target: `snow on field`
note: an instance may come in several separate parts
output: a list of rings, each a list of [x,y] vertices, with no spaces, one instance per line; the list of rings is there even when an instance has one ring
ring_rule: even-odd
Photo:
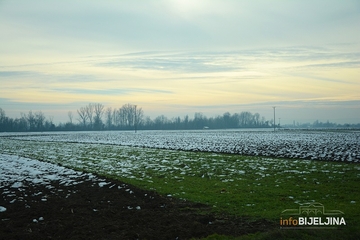
[[[6,202],[10,204],[14,201],[22,201],[18,190],[37,184],[43,184],[52,189],[54,195],[58,189],[51,184],[52,181],[58,181],[62,184],[77,184],[84,176],[94,182],[94,186],[103,187],[107,185],[105,180],[99,179],[90,174],[86,174],[65,168],[78,169],[100,175],[115,176],[121,179],[134,179],[145,182],[156,182],[160,178],[166,183],[167,179],[174,180],[179,183],[179,190],[172,195],[185,196],[186,188],[180,184],[189,177],[201,178],[224,182],[248,181],[249,186],[256,188],[262,184],[280,188],[288,185],[288,180],[297,178],[317,184],[324,183],[312,174],[327,175],[326,180],[330,179],[334,181],[343,179],[344,173],[356,171],[356,177],[360,177],[358,164],[343,164],[339,162],[332,163],[297,159],[280,159],[260,156],[254,157],[245,157],[232,154],[208,153],[199,152],[195,149],[187,149],[192,151],[159,150],[151,141],[146,144],[152,148],[137,148],[126,146],[122,146],[138,139],[143,145],[152,138],[164,143],[161,147],[165,148],[165,143],[176,138],[181,139],[185,143],[190,137],[194,139],[200,136],[205,140],[199,144],[195,142],[192,147],[196,146],[203,147],[202,143],[206,142],[204,136],[211,133],[195,134],[191,132],[167,132],[144,132],[137,134],[126,132],[90,132],[86,133],[73,133],[49,135],[20,137],[0,137],[0,193],[5,194]],[[294,202],[310,198],[309,192],[304,192],[303,199],[295,198]],[[6,211],[7,205],[2,205],[0,211]],[[231,133],[225,133],[218,138],[222,138]],[[359,146],[353,143],[354,149],[357,150]],[[304,139],[304,136],[298,136],[297,140]],[[226,149],[227,145],[221,145],[222,149]],[[326,199],[334,196],[327,194]],[[249,132],[249,136],[258,134]],[[278,138],[281,139],[281,134],[277,134]],[[44,193],[34,193],[42,196]],[[47,201],[45,196],[41,201]],[[266,179],[273,179],[272,183]],[[133,194],[129,188],[128,193]],[[63,167],[53,164],[61,164]],[[355,158],[354,162],[359,162]],[[32,159],[38,159],[42,162]]]
[[[20,189],[30,184],[50,184],[51,180],[61,179],[62,184],[76,184],[77,176],[88,175],[51,164],[37,161],[31,159],[38,159],[71,168],[108,176],[115,176],[121,179],[135,179],[139,181],[152,183],[162,179],[165,183],[169,180],[175,180],[179,185],[179,190],[173,196],[183,196],[187,190],[186,186],[181,183],[190,177],[209,179],[226,183],[244,181],[254,188],[260,187],[260,185],[268,185],[276,188],[288,185],[288,180],[297,178],[317,184],[325,183],[316,177],[313,173],[319,174],[333,181],[342,181],[344,173],[356,171],[359,178],[360,176],[358,164],[343,164],[339,162],[332,163],[307,160],[282,159],[263,157],[245,157],[232,154],[204,153],[200,152],[163,150],[152,148],[135,148],[126,146],[82,143],[25,141],[0,138],[0,152],[17,155],[22,157],[0,154],[0,175],[1,187],[7,196],[9,202],[19,199],[14,196],[15,187]],[[103,180],[92,180],[96,186],[103,187],[108,184]],[[305,199],[310,197],[307,191],[301,196]],[[325,197],[332,198],[332,194]],[[129,195],[133,192],[128,189]],[[300,201],[298,197],[294,202]]]
[[[246,155],[278,157],[305,159],[313,159],[333,161],[356,162],[360,162],[360,132],[332,131],[279,131],[275,132],[267,131],[252,131],[230,130],[226,131],[216,130],[206,130],[202,131],[140,131],[137,133],[122,131],[80,132],[55,133],[47,134],[34,134],[8,135],[8,137],[15,139],[22,139],[38,141],[52,141],[86,143],[95,143],[154,148],[178,150],[198,151],[230,153]]]
[[[0,154],[0,189],[2,193],[2,197],[8,205],[18,201],[23,201],[26,193],[26,189],[36,185],[44,185],[47,189],[51,189],[54,194],[58,191],[63,191],[51,185],[55,180],[61,185],[66,186],[79,184],[85,180],[94,182],[94,184],[103,183],[105,181],[90,173],[85,173],[77,171],[53,164],[32,159],[12,155]],[[41,192],[34,192],[33,196],[41,197],[41,201],[47,201],[47,195]],[[6,211],[6,206],[0,206],[0,212]],[[27,202],[25,207],[30,207]]]

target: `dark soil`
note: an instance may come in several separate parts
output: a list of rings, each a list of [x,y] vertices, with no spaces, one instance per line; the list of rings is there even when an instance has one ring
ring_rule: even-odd
[[[4,212],[0,212],[0,239],[179,239],[202,238],[213,234],[237,236],[276,228],[275,224],[265,220],[251,221],[244,217],[235,217],[211,213],[211,207],[204,205],[162,196],[154,192],[142,190],[118,181],[107,180],[107,185],[100,187],[98,182],[82,179],[82,183],[75,185],[65,186],[57,181],[52,182],[51,186],[23,184],[27,187],[16,189],[16,196],[10,196],[6,194],[6,187],[0,188],[0,205],[8,209]]]

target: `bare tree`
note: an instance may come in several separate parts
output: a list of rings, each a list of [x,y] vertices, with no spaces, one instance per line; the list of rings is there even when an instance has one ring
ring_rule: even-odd
[[[0,123],[4,122],[5,120],[6,114],[5,116],[5,112],[1,107],[0,109]]]
[[[6,124],[5,125],[6,120],[6,116],[5,112],[1,107],[0,109],[0,131],[5,131],[5,126]]]
[[[94,127],[93,126],[93,121],[94,105],[90,103],[89,102],[88,106],[85,107],[87,117],[89,120],[90,124],[90,128]]]
[[[114,108],[112,116],[114,126],[129,128],[129,129],[134,127],[139,126],[143,123],[143,119],[144,115],[142,108],[140,108],[135,105],[128,103],[127,103],[117,110],[115,110]]]
[[[253,119],[252,114],[250,112],[246,111],[247,112],[241,112],[239,116],[240,126],[244,127],[247,126],[251,125],[251,123]]]
[[[144,116],[142,108],[137,108],[137,105],[133,105],[134,118],[134,122],[135,134],[137,130],[137,129],[143,122],[143,116]]]
[[[119,117],[120,126],[127,127],[135,126],[134,125],[134,120],[135,116],[134,112],[135,110],[135,106],[131,104],[127,103],[120,108],[118,113]]]
[[[53,121],[54,117],[53,116],[49,116],[48,118],[49,119],[45,121],[45,129],[48,130],[53,130],[55,127],[54,123],[53,125]]]
[[[113,120],[112,112],[113,112],[111,107],[108,107],[106,110],[106,125],[108,129],[111,129]]]
[[[73,115],[72,111],[69,111],[68,113],[69,121],[72,125],[73,122]]]
[[[98,103],[94,104],[93,105],[93,109],[95,110],[93,110],[95,114],[94,119],[94,127],[99,130],[100,128],[101,130],[102,124],[102,116],[104,112],[104,106],[102,104]]]
[[[153,125],[153,122],[149,116],[146,116],[144,122],[145,125],[149,127]]]
[[[254,124],[257,126],[261,125],[260,124],[260,114],[259,113],[255,113],[253,116],[254,120]]]
[[[86,108],[85,107],[81,107],[81,108],[77,110],[77,112],[79,116],[79,117],[78,121],[83,124],[83,127],[86,127],[87,120],[88,116],[86,110]]]
[[[143,124],[144,113],[142,109],[143,108],[134,108],[136,109],[135,113],[136,115],[135,114],[136,123],[135,121],[136,126],[139,126]]]
[[[112,120],[114,125],[117,126],[119,126],[119,113],[118,115],[119,111],[119,110],[114,109],[112,115],[112,119],[114,120]]]
[[[157,117],[156,117],[154,121],[154,124],[158,127],[162,128],[162,127],[170,122],[166,116],[162,115],[161,115]]]
[[[35,128],[36,120],[34,115],[31,110],[30,110],[28,114],[26,115],[25,116],[25,117],[27,121],[29,126],[29,130],[31,131],[35,130]]]
[[[119,123],[120,126],[127,126],[128,124],[128,117],[127,119],[128,114],[127,113],[129,110],[126,105],[124,105],[119,109],[118,113]]]
[[[45,118],[46,120],[44,113],[43,113],[40,111],[39,111],[35,113],[35,125],[37,130],[43,130],[44,128]]]

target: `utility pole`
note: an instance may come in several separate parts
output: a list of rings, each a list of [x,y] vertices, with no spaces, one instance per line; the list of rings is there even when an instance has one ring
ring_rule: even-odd
[[[275,121],[275,109],[276,107],[275,106],[273,107],[274,111],[274,133],[275,131],[276,126]]]
[[[135,109],[135,123],[134,121],[135,134],[137,131],[137,115],[136,111],[137,105],[134,105]]]

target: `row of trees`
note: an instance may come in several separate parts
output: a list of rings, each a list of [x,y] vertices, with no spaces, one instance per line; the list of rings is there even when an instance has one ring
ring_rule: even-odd
[[[305,123],[294,122],[293,124],[286,124],[281,127],[285,128],[360,128],[360,123],[356,124],[338,124],[330,121],[322,122],[318,120],[317,120],[312,123],[307,122]]]
[[[247,127],[270,127],[273,122],[266,121],[264,117],[261,117],[259,113],[252,114],[249,112],[244,112],[232,114],[228,112],[225,113],[216,117],[211,117],[209,118],[199,112],[195,113],[193,120],[192,118],[191,120],[187,114],[184,118],[177,117],[170,119],[163,115],[157,117],[153,120],[146,118],[144,122],[146,129],[197,129],[208,128],[215,129]]]
[[[0,132],[9,131],[14,131],[18,132],[27,131],[51,131],[56,130],[56,126],[53,122],[53,118],[51,117],[50,116],[47,120],[44,113],[40,111],[34,113],[31,111],[28,112],[28,114],[21,113],[21,117],[19,118],[14,119],[10,118],[5,115],[5,111],[1,108],[0,109]]]
[[[228,112],[218,116],[209,118],[199,112],[195,113],[194,118],[189,118],[189,116],[168,118],[162,114],[154,119],[149,117],[145,117],[142,108],[128,103],[117,109],[107,108],[103,105],[99,103],[91,103],[78,109],[75,114],[69,110],[68,115],[68,122],[55,125],[52,117],[46,118],[44,113],[40,111],[36,112],[29,111],[27,114],[21,113],[21,117],[14,119],[7,117],[4,110],[0,108],[0,132],[23,131],[70,131],[93,130],[135,130],[133,129],[149,130],[164,129],[168,130],[187,129],[198,129],[209,128],[213,129],[236,128],[266,128],[273,127],[273,120],[267,120],[258,113],[253,114],[247,111],[239,113],[232,114]],[[360,124],[342,125],[328,122],[324,123],[316,121],[312,124],[307,124],[306,127],[360,127]]]
[[[68,115],[68,122],[55,125],[52,117],[46,118],[44,113],[40,111],[34,113],[30,111],[26,114],[22,113],[20,118],[13,119],[5,115],[5,111],[0,108],[0,131],[58,131],[65,130],[69,131],[92,130],[126,130],[141,129],[145,130],[156,129],[195,129],[210,128],[214,129],[246,127],[272,127],[272,121],[267,121],[257,113],[253,114],[246,112],[231,114],[227,112],[220,116],[208,118],[201,113],[197,112],[192,119],[187,115],[182,118],[180,117],[168,118],[162,114],[154,119],[149,117],[145,117],[142,108],[128,103],[117,109],[107,108],[101,103],[91,103],[78,109],[75,114],[69,110]]]
[[[135,105],[127,103],[118,109],[106,108],[101,104],[97,103],[98,104],[89,104],[77,110],[77,119],[78,123],[74,123],[74,116],[72,112],[68,112],[69,122],[59,125],[64,130],[120,130],[141,129],[145,130],[158,129],[193,129],[212,128],[217,129],[226,128],[249,127],[271,127],[272,121],[267,121],[257,113],[253,114],[249,112],[236,113],[232,115],[228,112],[225,113],[221,116],[210,118],[208,118],[201,113],[195,113],[194,118],[191,120],[187,114],[184,118],[176,117],[170,119],[163,115],[158,116],[153,120],[149,117],[144,117],[144,113],[143,110]]]
[[[74,115],[70,110],[68,113],[69,121],[64,125],[60,123],[60,128],[65,128],[65,130],[98,130],[109,129],[107,130],[116,129],[133,129],[138,126],[142,126],[143,118],[144,114],[142,108],[137,108],[137,105],[127,104],[118,109],[113,109],[109,107],[105,109],[104,105],[97,103],[93,104],[91,103],[86,106],[77,109],[77,118],[78,123],[74,123]]]

